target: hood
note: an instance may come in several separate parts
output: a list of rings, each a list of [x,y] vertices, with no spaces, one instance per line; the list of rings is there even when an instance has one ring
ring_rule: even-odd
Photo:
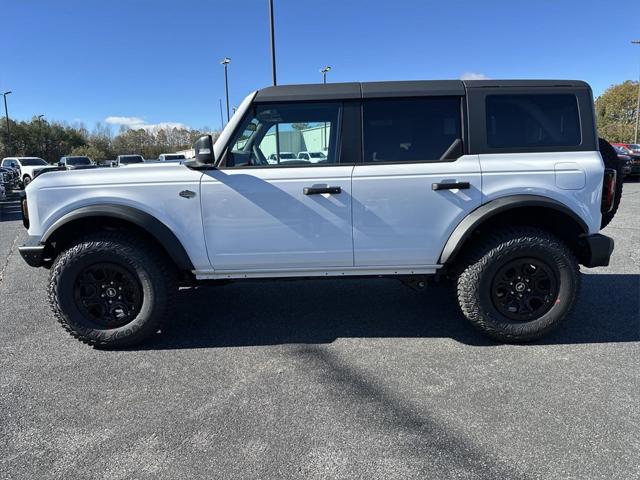
[[[45,175],[40,175],[37,182],[32,182],[29,187],[40,189],[99,185],[165,183],[180,176],[180,172],[189,167],[174,163],[172,164],[140,164],[116,167],[73,169],[68,170],[62,167],[62,171],[56,167],[51,167],[52,171],[47,171]]]

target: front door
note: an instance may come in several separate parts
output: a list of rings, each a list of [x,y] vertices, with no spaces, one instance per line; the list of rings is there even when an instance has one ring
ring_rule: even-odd
[[[231,141],[219,169],[206,171],[201,186],[201,195],[204,230],[209,258],[215,272],[232,272],[306,270],[353,266],[351,186],[352,167],[340,152],[338,127],[343,109],[341,103],[254,104]]]
[[[355,266],[431,266],[437,264],[444,245],[455,227],[465,216],[481,204],[481,174],[478,155],[464,155],[462,127],[462,98],[453,96],[435,96],[407,99],[363,99],[363,163],[355,167],[353,175],[353,224]]]

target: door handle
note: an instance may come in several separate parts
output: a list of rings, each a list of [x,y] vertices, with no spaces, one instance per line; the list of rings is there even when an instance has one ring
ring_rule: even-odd
[[[341,194],[341,186],[332,186],[330,187],[304,187],[303,190],[304,195],[327,194]]]
[[[432,183],[432,190],[436,191],[439,190],[462,189],[470,189],[470,182],[453,182],[451,183]]]

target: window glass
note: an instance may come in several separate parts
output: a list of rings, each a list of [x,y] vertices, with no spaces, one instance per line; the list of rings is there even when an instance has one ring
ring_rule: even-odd
[[[245,119],[236,137],[232,142],[232,147],[224,162],[227,167],[258,166],[298,166],[337,163],[337,133],[340,103],[292,103],[290,104],[267,104],[255,106]],[[309,154],[301,156],[301,151]]]
[[[581,143],[580,125],[577,101],[575,95],[565,94],[539,94],[537,95],[487,95],[486,103],[487,142],[489,146],[497,148],[531,147],[577,146]]]
[[[363,107],[364,163],[381,162],[428,161],[439,160],[453,146],[458,153],[451,158],[455,158],[461,154],[460,97],[430,97],[424,98],[371,100],[365,101]]]

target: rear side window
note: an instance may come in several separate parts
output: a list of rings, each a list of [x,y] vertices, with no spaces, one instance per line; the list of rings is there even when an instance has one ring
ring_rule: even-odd
[[[546,147],[576,146],[581,143],[580,125],[577,101],[576,96],[569,94],[541,94],[537,95],[487,95],[486,100],[486,111],[487,143],[490,147],[499,148]]]
[[[461,110],[459,97],[430,97],[426,98],[366,100],[363,105],[364,163],[434,161],[456,158],[461,155],[462,148],[461,137]]]

